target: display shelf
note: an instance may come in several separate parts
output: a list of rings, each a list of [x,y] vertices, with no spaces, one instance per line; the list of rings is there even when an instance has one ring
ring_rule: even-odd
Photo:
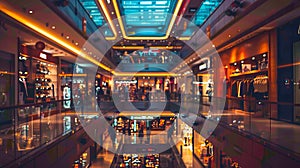
[[[265,73],[269,71],[268,70],[267,68],[263,70],[254,70],[247,72],[239,73],[235,74],[231,74],[230,77],[238,77],[250,75],[256,75],[261,73]]]

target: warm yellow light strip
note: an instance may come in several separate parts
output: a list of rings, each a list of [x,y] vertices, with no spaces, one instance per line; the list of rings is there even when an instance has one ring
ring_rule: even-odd
[[[112,20],[109,13],[106,5],[104,1],[105,0],[98,0],[99,3],[101,8],[102,8],[103,11],[112,30],[114,35],[114,37],[106,37],[106,40],[115,40],[117,37],[117,33],[116,28],[113,22],[112,21]]]
[[[191,37],[179,37],[178,39],[182,41],[187,41],[191,39]]]
[[[144,46],[114,46],[111,48],[118,50],[140,50],[144,49]],[[152,46],[154,47],[150,47],[150,49],[160,49],[169,50],[176,49],[180,49],[183,47],[179,46]]]
[[[38,33],[44,36],[54,42],[59,44],[61,46],[78,55],[100,67],[104,69],[113,73],[115,71],[113,71],[108,67],[94,59],[85,53],[82,53],[80,48],[76,47],[73,47],[72,44],[70,46],[69,42],[62,39],[58,36],[44,29],[38,25],[38,24],[22,15],[17,13],[15,9],[12,9],[8,6],[2,3],[0,3],[0,11],[1,11],[14,19],[19,22],[32,29]]]
[[[157,77],[164,76],[178,76],[178,74],[165,72],[135,72],[137,73],[133,72],[115,72],[115,74],[113,75],[118,76],[138,76],[136,77],[145,76]]]
[[[141,50],[145,48],[142,46],[114,46],[111,48],[118,50]]]
[[[122,19],[117,2],[117,0],[113,0],[113,4],[118,20],[121,30],[123,37],[124,38],[130,40],[146,40],[144,39],[151,40],[164,40],[168,38],[169,36],[175,21],[179,11],[182,4],[183,0],[178,0],[178,1],[171,20],[169,24],[168,28],[166,32],[166,35],[162,37],[131,37],[127,36],[122,20]]]
[[[6,71],[0,71],[0,75],[15,75],[15,73]]]
[[[60,77],[85,77],[88,75],[86,74],[59,74]]]

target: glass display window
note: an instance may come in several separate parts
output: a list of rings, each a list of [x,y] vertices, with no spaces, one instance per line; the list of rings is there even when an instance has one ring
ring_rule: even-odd
[[[33,71],[35,75],[34,74],[35,88],[35,96],[36,102],[49,101],[55,99],[57,94],[56,95],[57,85],[57,65],[47,62],[34,59],[32,62],[35,67],[34,71]]]

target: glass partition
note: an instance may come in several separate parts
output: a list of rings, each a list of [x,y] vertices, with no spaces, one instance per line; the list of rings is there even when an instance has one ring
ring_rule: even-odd
[[[76,114],[73,109],[64,109],[63,106],[64,101],[71,101],[69,100],[62,101],[50,101],[52,102],[33,104],[16,106],[6,107],[0,107],[0,116],[1,114],[0,123],[0,167],[4,166],[34,150],[61,136],[71,132],[72,130],[76,130],[79,125],[79,121]]]

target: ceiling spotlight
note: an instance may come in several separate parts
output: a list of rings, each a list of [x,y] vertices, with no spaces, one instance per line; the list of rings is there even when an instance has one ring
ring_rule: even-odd
[[[33,14],[34,13],[33,10],[29,10],[28,12],[29,14]]]
[[[241,61],[242,65],[244,62],[245,61]]]
[[[234,66],[238,65],[236,64],[238,63],[234,63]]]
[[[75,44],[77,47],[78,43],[78,42],[76,42]]]
[[[69,39],[71,37],[67,36],[66,35],[66,39]]]
[[[50,28],[55,29],[56,29],[56,27],[54,25]]]
[[[263,57],[266,57],[266,54],[263,54]]]
[[[255,57],[252,57],[252,60],[255,60]]]

